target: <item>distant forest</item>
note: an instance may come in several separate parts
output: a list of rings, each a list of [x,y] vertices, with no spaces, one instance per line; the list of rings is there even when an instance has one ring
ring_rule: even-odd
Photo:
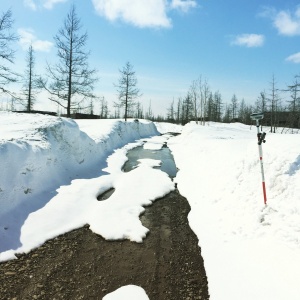
[[[200,77],[198,80],[192,82],[190,89],[184,98],[180,98],[171,103],[166,116],[164,120],[180,124],[184,124],[190,121],[196,121],[202,124],[208,121],[223,122],[227,123],[232,122],[239,122],[250,125],[254,123],[250,117],[251,113],[260,112],[264,113],[263,125],[271,127],[271,132],[276,132],[278,127],[285,128],[300,128],[300,84],[298,80],[298,76],[295,76],[295,81],[284,89],[278,89],[274,75],[272,77],[269,88],[259,94],[254,104],[249,105],[242,99],[238,99],[234,93],[229,103],[223,102],[221,92],[212,92],[209,87],[208,83]]]
[[[15,52],[11,46],[18,40],[18,36],[12,31],[13,21],[11,9],[0,14],[0,96],[6,95],[6,103],[0,102],[0,110],[21,111],[31,113],[37,112],[76,118],[127,118],[145,119],[183,124],[193,121],[203,125],[208,121],[223,122],[240,122],[246,124],[253,124],[250,118],[252,112],[264,112],[264,118],[261,125],[270,126],[272,132],[276,132],[278,128],[293,128],[300,129],[300,87],[299,76],[294,76],[294,82],[284,88],[278,88],[274,74],[268,87],[258,95],[255,103],[250,105],[245,102],[243,98],[239,99],[234,93],[229,102],[224,100],[220,92],[211,90],[207,81],[201,76],[192,82],[185,96],[171,101],[165,115],[154,115],[151,106],[151,102],[146,110],[139,100],[141,93],[137,86],[137,79],[131,63],[127,61],[123,68],[119,70],[120,76],[118,83],[114,83],[118,97],[118,101],[113,103],[112,108],[109,108],[108,101],[103,97],[98,97],[93,93],[95,83],[98,79],[96,75],[97,70],[89,68],[88,59],[90,52],[86,50],[87,32],[81,32],[82,26],[74,5],[72,5],[69,12],[54,39],[57,50],[57,63],[52,65],[47,63],[45,69],[46,73],[44,77],[35,73],[35,53],[31,44],[27,50],[26,67],[23,74],[16,73],[11,68],[14,62]],[[37,101],[37,95],[43,91],[48,95],[48,99],[57,105],[57,112],[43,112],[34,110],[34,105]],[[21,89],[17,92],[10,90],[9,85],[14,83],[21,84]]]

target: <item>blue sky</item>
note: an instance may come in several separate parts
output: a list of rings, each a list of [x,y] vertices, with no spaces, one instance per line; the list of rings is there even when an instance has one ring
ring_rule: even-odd
[[[20,37],[19,42],[15,45],[16,57],[13,69],[22,72],[25,67],[24,59],[29,45],[32,41],[36,56],[37,73],[43,74],[46,60],[50,63],[56,63],[56,50],[53,37],[62,25],[72,3],[75,4],[84,29],[88,32],[89,37],[86,49],[91,50],[90,65],[98,70],[99,81],[95,89],[96,95],[103,96],[110,104],[117,100],[115,84],[118,80],[120,70],[128,60],[134,67],[142,96],[140,100],[147,110],[150,101],[155,114],[164,114],[172,101],[185,96],[192,82],[200,76],[206,78],[212,91],[220,91],[224,102],[229,102],[234,93],[239,100],[243,99],[250,104],[254,102],[262,90],[268,91],[273,74],[279,88],[284,88],[294,80],[294,76],[299,74],[300,62],[300,2],[292,0],[281,1],[275,0],[228,0],[224,1],[202,0],[39,0],[1,0],[1,13],[11,8],[15,22],[13,28]],[[50,106],[50,102],[40,96],[36,108]]]

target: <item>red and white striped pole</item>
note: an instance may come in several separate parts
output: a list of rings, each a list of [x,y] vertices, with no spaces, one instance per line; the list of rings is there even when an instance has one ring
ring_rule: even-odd
[[[266,133],[261,133],[259,127],[259,120],[263,118],[263,113],[255,113],[250,115],[251,119],[256,120],[257,134],[258,141],[259,155],[261,169],[262,183],[263,190],[264,204],[267,205],[266,187],[265,182],[264,170],[263,163],[263,158],[262,143],[265,143],[265,139]]]

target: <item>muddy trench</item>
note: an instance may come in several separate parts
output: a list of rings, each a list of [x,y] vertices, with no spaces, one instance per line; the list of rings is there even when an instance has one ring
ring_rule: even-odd
[[[0,299],[100,299],[107,294],[122,286],[131,284],[140,286],[145,290],[150,300],[209,299],[206,275],[197,237],[190,229],[187,218],[190,208],[186,199],[179,194],[177,190],[164,197],[155,201],[152,205],[146,208],[145,212],[141,217],[141,221],[150,231],[142,243],[135,243],[127,240],[121,241],[107,241],[90,231],[88,226],[67,233],[47,242],[43,245],[27,254],[19,255],[19,259],[0,264]],[[113,193],[112,189],[107,195],[101,195],[99,200],[108,197]],[[132,166],[136,167],[133,162]]]

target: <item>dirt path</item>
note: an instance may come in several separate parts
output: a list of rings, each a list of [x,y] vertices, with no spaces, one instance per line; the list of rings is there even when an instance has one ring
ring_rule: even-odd
[[[0,264],[0,300],[19,299],[25,300],[40,299],[73,299],[100,299],[107,294],[122,286],[130,284],[141,286],[146,292],[151,300],[182,300],[209,299],[206,276],[197,238],[188,225],[187,216],[190,209],[187,201],[175,191],[148,207],[141,219],[143,223],[151,231],[143,243],[139,244],[128,241],[107,241],[90,231],[87,226],[60,236],[47,242],[42,246],[26,255],[21,255],[19,259]]]

